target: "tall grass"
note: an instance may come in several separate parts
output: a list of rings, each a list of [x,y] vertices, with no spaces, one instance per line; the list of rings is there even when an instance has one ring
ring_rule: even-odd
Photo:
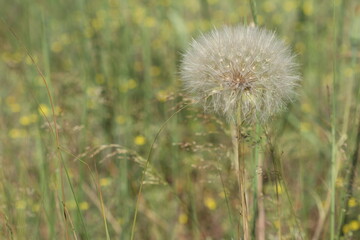
[[[238,215],[240,203],[232,161],[231,131],[221,119],[205,114],[195,103],[170,117],[189,102],[181,93],[178,69],[181,54],[190,39],[212,28],[227,24],[252,23],[254,15],[258,25],[275,30],[297,53],[303,78],[298,99],[288,106],[288,110],[276,118],[265,129],[258,129],[258,136],[245,139],[243,155],[248,163],[248,181],[256,194],[254,209],[250,211],[252,236],[259,236],[258,223],[253,217],[263,211],[264,239],[302,239],[333,239],[360,239],[359,203],[358,148],[357,133],[360,107],[359,60],[359,4],[356,0],[335,2],[333,6],[324,1],[265,0],[256,2],[256,11],[245,1],[190,0],[180,1],[163,0],[159,1],[92,1],[42,1],[17,0],[0,2],[0,191],[0,239],[129,239],[133,233],[135,239],[236,239],[241,220]],[[145,158],[151,146],[151,162]],[[159,129],[161,133],[152,146]],[[255,129],[243,129],[245,134]],[[132,222],[136,210],[136,225]],[[160,127],[171,117],[164,128]],[[330,58],[336,61],[335,68]]]

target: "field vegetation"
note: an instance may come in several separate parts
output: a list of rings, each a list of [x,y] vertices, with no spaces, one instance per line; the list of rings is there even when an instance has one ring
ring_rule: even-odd
[[[62,0],[7,0],[0,3],[0,239],[235,239],[240,239],[242,232],[241,203],[233,158],[232,130],[223,118],[207,113],[184,94],[179,72],[182,56],[191,40],[212,29],[225,25],[254,25],[254,16],[258,25],[274,31],[296,54],[302,80],[297,90],[298,94],[285,111],[270,120],[266,125],[242,128],[243,154],[246,164],[251,239],[272,239],[353,240],[360,239],[360,180],[359,176],[360,120],[360,3],[356,0],[317,1],[313,0],[255,0],[252,9],[249,1],[220,0],[131,0]]]

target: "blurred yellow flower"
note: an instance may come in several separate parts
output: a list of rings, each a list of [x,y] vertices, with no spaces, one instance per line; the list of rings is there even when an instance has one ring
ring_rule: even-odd
[[[133,89],[137,87],[137,82],[133,79],[131,79],[122,83],[121,84],[119,88],[121,92],[125,92],[124,93],[128,91],[129,90]]]
[[[336,180],[336,186],[339,187],[343,187],[344,185],[344,179],[342,177],[338,177]]]
[[[80,203],[79,206],[80,210],[88,210],[89,208],[89,204],[85,201],[84,201]]]
[[[296,1],[289,0],[291,1],[287,1],[283,4],[283,8],[286,12],[290,12],[295,9],[296,9],[297,5]]]
[[[16,201],[15,205],[16,209],[22,210],[25,209],[27,204],[26,205],[26,201],[22,200],[17,200],[19,201]]]
[[[282,194],[284,189],[283,190],[283,186],[280,184],[275,184],[274,187],[274,191],[278,194]]]
[[[67,201],[65,205],[67,208],[67,209],[71,210],[76,208],[76,202],[73,200],[69,200],[71,201]]]
[[[348,201],[348,206],[350,207],[354,207],[358,205],[357,200],[353,197],[351,197]]]
[[[309,132],[309,131],[311,128],[311,124],[307,122],[301,122],[300,125],[300,131],[303,132]]]
[[[137,87],[137,83],[134,79],[130,79],[127,84],[128,84],[128,88],[131,89],[133,89]]]
[[[281,225],[281,224],[280,220],[275,220],[273,223],[276,229],[280,229]]]
[[[13,139],[25,138],[27,134],[27,133],[24,129],[20,129],[14,128],[10,130],[9,133],[9,137]]]
[[[146,12],[144,7],[138,6],[137,6],[133,12],[133,14],[134,22],[138,24],[142,24],[145,18]]]
[[[43,104],[39,104],[38,109],[38,111],[41,116],[45,115],[47,117],[52,115],[52,111],[51,107],[47,106],[49,105]],[[55,105],[54,110],[55,114],[58,115],[61,113],[62,109],[60,107],[56,106]]]
[[[156,24],[156,19],[152,17],[146,17],[145,22],[144,21],[145,26],[150,27],[150,28],[155,26]]]
[[[360,229],[360,222],[356,220],[354,220],[350,222],[349,225],[349,226],[352,231],[356,231]]]
[[[29,115],[25,115],[21,117],[20,117],[19,121],[21,125],[26,126],[31,125],[31,124],[36,122],[38,120],[38,116],[35,114],[31,114]]]
[[[303,7],[303,11],[305,15],[309,16],[313,14],[313,10],[314,11],[312,2],[309,0],[308,0],[304,2]]]
[[[97,17],[96,18],[91,20],[91,24],[92,28],[96,31],[100,30],[104,25],[105,22],[103,18]]]
[[[126,122],[126,118],[122,115],[118,115],[115,120],[116,122],[117,123],[121,125],[125,123]]]
[[[38,108],[38,112],[42,115],[49,116],[51,114],[51,110],[50,109],[47,105],[43,104],[39,104]]]
[[[269,1],[269,0],[265,2],[264,2],[262,6],[263,10],[268,13],[273,12],[276,8],[276,6],[274,2],[273,1]]]
[[[186,214],[182,213],[181,213],[178,218],[178,221],[179,223],[184,225],[185,224],[188,222],[188,216]]]
[[[145,144],[146,140],[144,136],[138,135],[140,136],[137,136],[135,137],[134,142],[135,144],[140,146]]]
[[[207,197],[204,199],[204,203],[207,208],[211,210],[215,210],[217,206],[216,201],[211,197]]]
[[[345,224],[342,229],[343,233],[346,234],[350,231],[350,226],[347,224]]]
[[[40,210],[40,204],[34,204],[32,207],[32,211],[35,212],[39,212]]]
[[[165,102],[167,100],[168,94],[167,95],[166,91],[160,90],[161,91],[157,92],[156,96],[157,100],[161,102]]]
[[[210,6],[211,5],[216,5],[214,4],[218,3],[218,0],[207,0]]]
[[[151,75],[154,76],[159,76],[161,72],[160,68],[156,66],[152,66],[150,69]]]
[[[305,103],[301,104],[301,110],[306,113],[311,113],[313,109],[312,106],[308,103]]]
[[[16,113],[21,111],[21,107],[18,103],[15,103],[8,105],[10,109],[11,112]]]
[[[24,54],[20,52],[16,52],[13,54],[13,58],[14,62],[18,63],[22,61],[24,57]]]
[[[223,200],[226,196],[226,195],[225,191],[221,191],[219,194],[219,195]]]
[[[33,59],[36,65],[38,62],[38,57],[36,56],[32,56],[32,60],[31,57],[27,55],[25,59],[25,63],[29,65],[32,65],[33,63]]]
[[[111,178],[101,178],[99,182],[100,182],[100,186],[104,186],[102,187],[109,186],[111,183]]]
[[[279,24],[282,22],[283,22],[283,16],[281,14],[277,13],[276,13],[272,15],[272,19],[273,23],[278,25]]]
[[[63,48],[63,44],[61,42],[57,41],[51,44],[51,50],[56,53],[57,53],[61,52]]]

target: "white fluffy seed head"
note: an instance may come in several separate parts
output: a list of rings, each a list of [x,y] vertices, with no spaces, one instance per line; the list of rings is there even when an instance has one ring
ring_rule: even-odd
[[[271,32],[262,28],[241,26],[227,27],[216,29],[193,40],[189,48],[184,55],[181,65],[181,77],[187,91],[192,95],[194,99],[202,103],[206,110],[215,112],[225,116],[229,122],[243,122],[252,123],[256,121],[263,123],[270,117],[283,109],[286,105],[295,95],[294,90],[300,79],[294,57],[288,47]]]

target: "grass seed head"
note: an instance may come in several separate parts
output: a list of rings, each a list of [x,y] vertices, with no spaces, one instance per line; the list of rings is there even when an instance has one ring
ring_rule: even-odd
[[[181,77],[187,91],[209,111],[215,112],[226,117],[229,122],[244,122],[251,123],[255,121],[264,122],[270,117],[283,109],[286,105],[295,95],[294,90],[300,79],[294,57],[288,47],[271,32],[262,28],[241,26],[231,27],[226,26],[220,29],[216,29],[193,40],[190,46],[184,55],[181,66]]]

